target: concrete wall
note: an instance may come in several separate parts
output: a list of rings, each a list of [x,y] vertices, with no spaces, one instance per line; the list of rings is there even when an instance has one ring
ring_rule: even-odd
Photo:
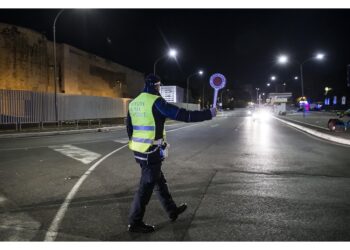
[[[66,44],[56,44],[57,52],[58,80],[58,93],[64,93],[72,95],[81,95],[110,97],[114,98],[119,97],[135,97],[142,89],[144,82],[144,77],[142,73],[78,49]],[[39,92],[54,92],[53,69],[53,43],[47,40],[45,36],[32,30],[11,25],[0,23],[0,89],[15,90],[27,90]]]
[[[113,62],[88,53],[63,43],[62,48],[62,58],[61,65],[63,69],[62,81],[62,91],[68,94],[76,94],[93,96],[116,97],[135,97],[142,89],[144,82],[143,74]]]
[[[52,91],[48,84],[50,80],[49,75],[50,71],[48,53],[47,55],[48,42],[45,36],[39,33],[27,29],[0,23],[0,89],[30,90],[43,92]]]

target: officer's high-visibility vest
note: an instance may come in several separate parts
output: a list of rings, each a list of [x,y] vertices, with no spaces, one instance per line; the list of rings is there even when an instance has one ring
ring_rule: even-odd
[[[153,144],[155,137],[155,120],[152,112],[152,108],[154,103],[159,97],[159,96],[147,93],[142,93],[132,101],[129,105],[129,112],[131,120],[133,127],[133,132],[131,140],[129,142],[129,148],[134,151],[145,153]],[[165,135],[165,131],[163,131],[164,137]]]

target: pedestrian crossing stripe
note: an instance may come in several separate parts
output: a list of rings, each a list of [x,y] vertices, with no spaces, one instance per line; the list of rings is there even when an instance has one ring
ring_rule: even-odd
[[[97,159],[101,157],[101,155],[97,153],[84,149],[71,145],[56,145],[48,147],[50,148],[57,152],[58,152],[64,155],[79,161],[85,164],[88,164]]]

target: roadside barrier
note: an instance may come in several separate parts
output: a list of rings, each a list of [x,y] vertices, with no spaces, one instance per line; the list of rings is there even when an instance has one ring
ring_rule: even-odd
[[[28,91],[10,90],[0,90],[0,125],[12,124],[20,127],[21,124],[28,124],[56,122],[85,120],[126,117],[128,105],[131,99],[127,98],[114,98],[91,96],[68,95],[58,93],[57,96],[58,121],[56,121],[55,114],[54,94]]]

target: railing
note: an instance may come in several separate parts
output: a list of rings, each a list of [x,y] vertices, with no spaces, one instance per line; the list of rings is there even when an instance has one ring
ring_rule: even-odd
[[[54,93],[48,93],[14,90],[0,90],[0,125],[15,125],[28,124],[56,122],[55,116]],[[131,99],[127,98],[115,98],[91,96],[70,95],[62,94],[57,94],[58,114],[58,122],[71,121],[88,120],[126,117],[128,109],[128,105]],[[173,103],[177,106],[183,108],[187,108],[190,110],[199,110],[200,108],[199,104]]]
[[[15,124],[36,123],[55,122],[54,94],[28,91],[8,90],[0,90],[0,124]],[[131,99],[125,98],[114,98],[90,96],[81,96],[75,95],[57,94],[58,114],[58,121],[64,121],[75,120],[94,119],[111,118],[126,117],[128,105]]]

